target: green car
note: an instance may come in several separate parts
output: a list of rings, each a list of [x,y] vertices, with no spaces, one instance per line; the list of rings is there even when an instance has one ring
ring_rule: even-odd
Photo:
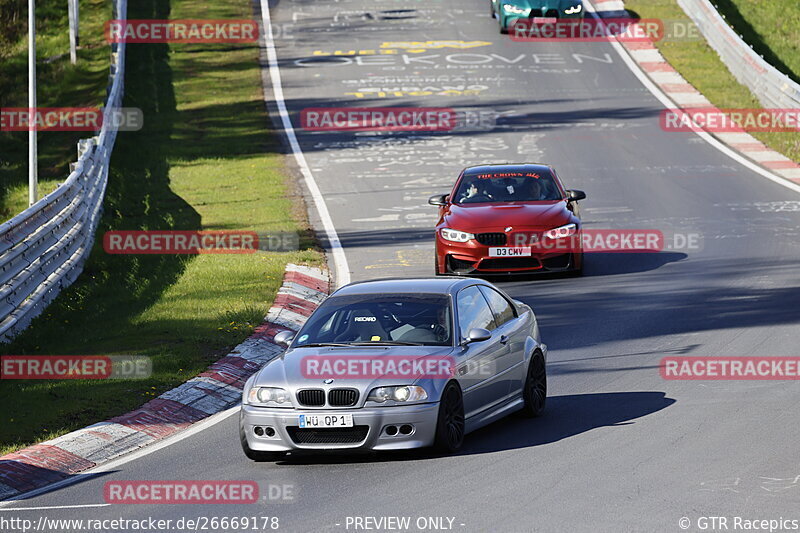
[[[555,22],[555,19],[578,19],[583,18],[585,9],[581,0],[491,0],[491,15],[499,20],[500,33],[508,33],[509,29],[519,20],[539,19],[543,22]]]

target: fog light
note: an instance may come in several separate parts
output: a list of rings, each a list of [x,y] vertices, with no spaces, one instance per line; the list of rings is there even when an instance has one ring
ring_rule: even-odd
[[[405,425],[400,426],[399,430],[401,434],[406,435],[410,434],[413,430],[413,426],[407,424],[403,424]]]
[[[265,431],[265,435],[268,437],[273,437],[275,436],[275,432],[274,428],[270,427],[266,427]]]
[[[253,430],[254,434],[258,436],[263,436],[264,432],[263,428],[262,428],[259,426],[255,426]]]
[[[385,431],[387,435],[392,436],[396,435],[398,430],[396,426],[391,425],[386,427]]]

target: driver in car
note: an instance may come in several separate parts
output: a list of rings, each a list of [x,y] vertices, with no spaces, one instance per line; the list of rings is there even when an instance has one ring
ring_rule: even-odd
[[[528,179],[525,183],[520,189],[520,194],[522,201],[537,201],[542,200],[542,187],[540,182],[536,179]]]
[[[479,191],[474,181],[467,188],[465,192],[461,196],[458,203],[463,203],[474,197],[478,196]]]
[[[432,326],[432,330],[438,342],[442,342],[446,341],[448,337],[449,325],[449,313],[446,307],[443,306],[438,308],[436,320]]]

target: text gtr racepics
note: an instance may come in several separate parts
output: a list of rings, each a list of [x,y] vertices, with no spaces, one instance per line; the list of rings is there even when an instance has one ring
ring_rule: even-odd
[[[288,330],[277,334],[274,341],[289,348],[282,356],[275,358],[249,379],[244,387],[240,420],[240,436],[245,455],[254,460],[278,460],[288,452],[397,450],[434,446],[444,453],[459,450],[466,434],[517,410],[533,418],[545,408],[547,346],[542,344],[536,318],[530,306],[512,299],[487,281],[465,278],[379,279],[347,285],[327,298],[296,335]]]
[[[583,19],[585,10],[581,0],[491,0],[491,14],[499,20],[500,33],[507,33],[518,21],[535,24],[540,23],[555,23],[564,19]]]
[[[439,219],[436,227],[435,260],[435,274],[440,275],[451,274],[462,275],[530,273],[539,271],[583,273],[583,251],[581,239],[581,223],[577,202],[587,197],[581,190],[565,190],[552,167],[538,164],[508,164],[470,167],[462,171],[451,193],[430,197],[429,204],[439,206]]]

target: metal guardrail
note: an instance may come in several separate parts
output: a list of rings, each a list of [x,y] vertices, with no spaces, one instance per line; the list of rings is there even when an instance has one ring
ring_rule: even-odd
[[[765,108],[787,109],[800,108],[800,85],[768,63],[747,44],[726,22],[709,0],[677,0],[680,6],[695,23],[710,45],[720,56],[725,64],[738,81],[749,88]]]
[[[78,161],[72,165],[70,175],[58,188],[18,215],[0,226],[0,342],[7,342],[26,327],[65,288],[72,284],[81,272],[92,247],[97,226],[101,216],[108,175],[110,159],[117,133],[113,120],[106,120],[121,107],[124,93],[125,43],[112,44],[112,56],[103,124],[98,136],[78,142]],[[127,0],[114,0],[112,19],[126,19]]]

